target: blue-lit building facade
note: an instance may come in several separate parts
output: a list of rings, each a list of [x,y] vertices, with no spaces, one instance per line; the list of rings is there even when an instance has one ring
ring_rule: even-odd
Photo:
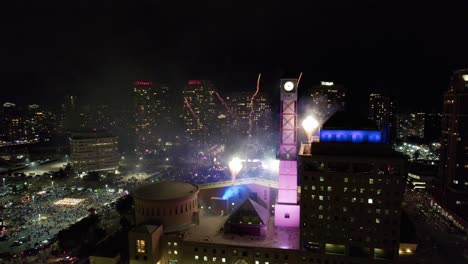
[[[301,193],[300,201],[301,211],[301,238],[300,245],[303,250],[317,252],[326,255],[339,255],[344,256],[353,263],[393,263],[399,256],[401,207],[407,171],[405,158],[392,150],[391,145],[386,143],[386,135],[366,120],[358,120],[351,115],[340,112],[333,116],[325,123],[320,131],[320,141],[301,145],[299,172],[300,170]]]

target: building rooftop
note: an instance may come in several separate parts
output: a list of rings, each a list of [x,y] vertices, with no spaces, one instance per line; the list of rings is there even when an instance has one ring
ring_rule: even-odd
[[[198,192],[199,188],[195,184],[183,182],[171,182],[166,182],[150,183],[137,187],[133,192],[133,197],[146,200],[167,200],[180,198],[188,196]]]
[[[115,137],[113,134],[106,130],[76,130],[71,132],[71,139],[74,140],[81,139],[85,139],[104,138]]]
[[[376,124],[367,118],[355,113],[339,111],[329,118],[322,126],[321,130],[378,130]]]
[[[224,224],[230,216],[203,216],[201,213],[200,218],[200,224],[191,228],[184,233],[184,241],[188,241],[212,243],[227,245],[253,247],[292,249],[299,249],[300,236],[300,232],[299,228],[278,227],[274,227],[274,217],[269,218],[266,236],[254,236],[230,234],[224,234]]]

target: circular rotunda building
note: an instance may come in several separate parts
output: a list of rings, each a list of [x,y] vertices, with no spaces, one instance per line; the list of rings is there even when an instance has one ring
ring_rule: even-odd
[[[165,232],[171,232],[183,230],[191,226],[193,222],[194,216],[198,211],[198,205],[197,200],[199,189],[196,185],[184,182],[161,182],[157,183],[152,183],[143,185],[136,188],[133,193],[135,209],[135,225],[143,224],[162,225]]]

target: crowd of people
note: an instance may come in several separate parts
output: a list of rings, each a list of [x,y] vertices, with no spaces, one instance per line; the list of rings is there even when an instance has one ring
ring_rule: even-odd
[[[91,210],[99,210],[105,204],[113,201],[120,197],[123,193],[111,192],[105,189],[99,190],[94,190],[83,188],[69,187],[65,185],[56,184],[54,188],[34,194],[34,197],[29,197],[21,202],[3,209],[2,214],[6,228],[4,233],[7,237],[4,241],[0,241],[0,247],[1,251],[9,252],[13,255],[21,256],[24,252],[37,253],[44,248],[56,240],[56,236],[59,231],[67,228],[91,213]],[[75,198],[77,204],[61,205],[54,204],[59,200],[71,197]]]

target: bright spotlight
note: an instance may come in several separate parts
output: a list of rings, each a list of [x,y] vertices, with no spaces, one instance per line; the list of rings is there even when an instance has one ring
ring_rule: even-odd
[[[308,116],[307,118],[303,120],[302,125],[306,133],[308,142],[311,142],[312,135],[315,130],[319,125],[318,121],[313,117],[312,116]]]
[[[235,157],[237,158],[233,158],[229,163],[229,168],[231,173],[232,181],[233,183],[235,179],[235,178],[242,168],[242,162],[239,158]]]

